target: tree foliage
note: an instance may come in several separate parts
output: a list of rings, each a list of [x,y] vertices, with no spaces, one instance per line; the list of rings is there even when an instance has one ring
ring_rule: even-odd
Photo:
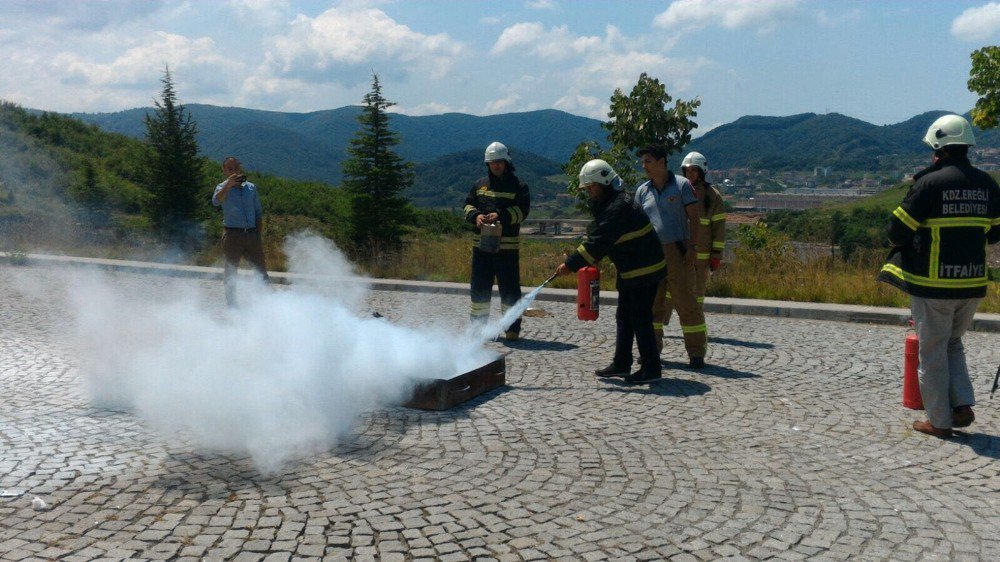
[[[351,196],[352,220],[352,239],[358,246],[371,245],[375,247],[393,250],[399,248],[404,225],[409,219],[409,203],[402,194],[413,182],[412,164],[404,161],[393,149],[400,141],[398,135],[390,129],[387,108],[396,104],[384,98],[377,73],[373,74],[372,89],[363,97],[363,109],[357,120],[362,126],[351,140],[348,150],[350,158],[343,163],[344,187]]]
[[[604,149],[595,141],[580,143],[563,170],[572,177],[569,190],[581,201],[585,201],[585,194],[580,191],[577,176],[580,168],[590,159],[599,158],[606,160],[618,173],[627,186],[635,186],[642,178],[635,164],[635,150],[650,145],[659,145],[664,147],[668,155],[678,152],[691,141],[691,131],[698,126],[692,119],[697,116],[696,109],[702,104],[698,98],[689,101],[677,100],[671,108],[673,98],[667,93],[665,84],[643,72],[628,96],[619,88],[614,91],[610,100],[609,120],[601,125],[608,133],[609,148]]]
[[[994,128],[998,126],[1000,115],[1000,46],[987,46],[971,53],[972,64],[967,85],[969,90],[980,96],[971,112],[974,125],[982,129]]]
[[[146,185],[152,195],[148,203],[147,213],[155,228],[170,241],[188,249],[199,240],[198,219],[203,217],[207,206],[199,196],[204,183],[196,138],[197,127],[188,111],[178,102],[170,72],[166,67],[162,81],[161,99],[155,100],[154,114],[145,116],[146,136],[150,151],[146,176]]]

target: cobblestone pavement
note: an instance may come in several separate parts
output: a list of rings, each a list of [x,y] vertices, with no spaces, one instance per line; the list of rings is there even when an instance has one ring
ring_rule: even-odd
[[[674,328],[665,348],[665,380],[650,387],[627,387],[594,379],[591,371],[609,362],[613,343],[613,310],[604,310],[598,322],[577,322],[572,305],[545,302],[548,317],[524,319],[523,342],[489,344],[507,355],[507,387],[442,413],[392,407],[364,413],[349,441],[266,478],[246,459],[197,449],[180,439],[153,434],[135,416],[90,408],[79,388],[73,354],[61,337],[69,319],[60,299],[28,297],[11,288],[18,284],[40,284],[49,269],[0,267],[0,489],[24,491],[21,496],[0,498],[0,560],[62,559],[256,560],[704,560],[728,557],[751,559],[1000,560],[1000,422],[987,393],[1000,356],[997,334],[970,333],[965,340],[980,406],[970,431],[947,441],[913,433],[908,424],[921,415],[900,406],[903,331],[898,327],[710,314],[710,368],[697,372],[684,369],[682,344]],[[375,291],[371,304],[396,323],[409,324],[418,310],[459,326],[466,322],[468,300],[454,296]],[[182,284],[204,284],[223,298],[218,282],[120,274],[118,285],[154,298]],[[32,510],[35,495],[50,503],[47,511]]]

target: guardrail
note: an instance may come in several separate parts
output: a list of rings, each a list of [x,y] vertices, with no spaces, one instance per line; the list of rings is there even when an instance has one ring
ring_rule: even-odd
[[[587,227],[593,220],[589,219],[545,218],[547,219],[530,218],[523,221],[522,227],[529,227],[526,231],[522,229],[522,234],[533,235],[542,235],[557,236],[573,234],[581,234],[585,232]]]

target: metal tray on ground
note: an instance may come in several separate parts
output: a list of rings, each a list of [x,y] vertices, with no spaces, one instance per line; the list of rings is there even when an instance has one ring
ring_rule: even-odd
[[[416,383],[412,397],[402,405],[409,408],[429,410],[445,410],[469,400],[484,393],[505,385],[505,357],[501,356],[493,361],[475,369],[448,379],[431,379],[421,380]]]

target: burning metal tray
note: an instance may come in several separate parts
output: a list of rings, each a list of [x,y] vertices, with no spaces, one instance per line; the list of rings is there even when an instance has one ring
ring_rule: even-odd
[[[412,397],[402,405],[411,408],[429,410],[445,410],[471,399],[486,392],[505,385],[505,358],[501,356],[497,359],[480,367],[449,379],[431,379],[421,380],[416,383]]]

